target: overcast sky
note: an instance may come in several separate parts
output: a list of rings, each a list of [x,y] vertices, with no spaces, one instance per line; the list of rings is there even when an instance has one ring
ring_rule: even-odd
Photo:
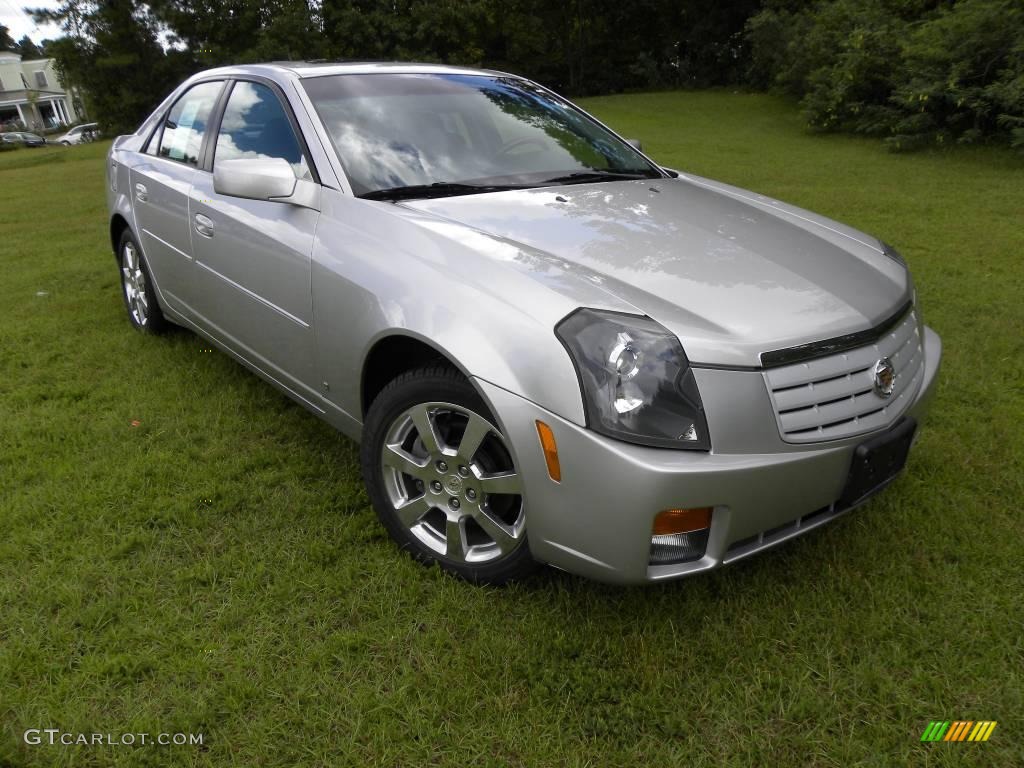
[[[16,41],[26,34],[37,44],[44,39],[58,37],[61,33],[59,28],[51,25],[39,26],[35,25],[29,15],[23,11],[23,7],[43,7],[52,8],[59,5],[59,0],[0,0],[0,23],[10,28],[10,34]]]

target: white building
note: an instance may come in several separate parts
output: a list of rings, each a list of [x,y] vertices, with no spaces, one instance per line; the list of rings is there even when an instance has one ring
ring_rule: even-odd
[[[0,50],[0,127],[21,123],[28,130],[41,130],[55,128],[77,122],[79,118],[74,109],[71,96],[64,88],[55,69],[53,59],[22,60],[19,54]]]

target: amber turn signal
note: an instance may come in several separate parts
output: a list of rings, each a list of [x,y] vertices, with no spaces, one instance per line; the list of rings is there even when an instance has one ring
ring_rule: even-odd
[[[712,507],[702,507],[700,508],[680,508],[663,510],[655,517],[652,531],[653,535],[668,535],[694,532],[710,527]]]
[[[551,429],[547,424],[537,419],[536,424],[537,430],[550,478],[556,482],[560,482],[561,476],[560,465],[555,438]]]

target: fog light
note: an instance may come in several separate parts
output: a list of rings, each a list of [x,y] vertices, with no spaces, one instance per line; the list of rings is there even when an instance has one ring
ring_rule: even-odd
[[[650,564],[655,565],[673,564],[697,560],[704,556],[709,536],[712,507],[685,509],[671,509],[662,511],[656,516],[653,524],[650,554]]]

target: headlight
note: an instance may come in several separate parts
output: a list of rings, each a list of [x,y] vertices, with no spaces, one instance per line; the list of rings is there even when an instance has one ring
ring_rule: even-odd
[[[565,318],[556,328],[556,334],[569,351],[579,376],[589,427],[610,437],[643,445],[681,449],[710,450],[710,441],[703,409],[694,377],[678,338],[650,318],[581,308]]]

